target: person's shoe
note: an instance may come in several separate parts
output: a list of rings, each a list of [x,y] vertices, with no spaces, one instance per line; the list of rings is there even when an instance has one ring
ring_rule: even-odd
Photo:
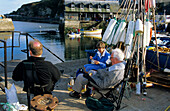
[[[73,91],[69,93],[69,96],[76,98],[78,98],[79,100],[80,96],[80,93],[76,92],[77,91]]]
[[[91,89],[88,89],[87,91],[80,95],[82,95],[82,97],[90,97],[91,95]]]
[[[80,95],[82,95],[82,97],[90,97],[92,95],[90,94],[84,93]]]

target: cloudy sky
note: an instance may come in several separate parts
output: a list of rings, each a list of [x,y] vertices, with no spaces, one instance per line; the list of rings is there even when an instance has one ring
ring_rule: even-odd
[[[15,11],[19,8],[24,4],[34,2],[39,1],[41,0],[0,0],[0,14],[5,14],[9,13],[13,11]]]

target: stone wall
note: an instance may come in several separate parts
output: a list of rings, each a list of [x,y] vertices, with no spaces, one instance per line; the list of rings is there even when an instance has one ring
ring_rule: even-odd
[[[71,27],[80,28],[80,21],[65,21],[65,27]]]
[[[0,19],[0,31],[13,31],[14,30],[14,26],[12,20],[13,19],[7,18],[3,18],[5,19]]]

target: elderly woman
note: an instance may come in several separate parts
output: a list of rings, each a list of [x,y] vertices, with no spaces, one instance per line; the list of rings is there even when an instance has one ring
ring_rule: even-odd
[[[96,46],[98,50],[94,57],[90,56],[90,58],[92,62],[92,64],[88,64],[84,65],[85,72],[89,72],[91,70],[95,70],[102,69],[106,68],[106,64],[109,64],[110,62],[109,63],[110,59],[110,55],[105,48],[105,43],[104,43],[101,41],[99,41]]]

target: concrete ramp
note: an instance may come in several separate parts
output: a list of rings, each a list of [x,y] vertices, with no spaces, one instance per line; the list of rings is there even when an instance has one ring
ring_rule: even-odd
[[[0,31],[14,31],[14,26],[11,18],[2,18],[4,19],[0,19]]]

